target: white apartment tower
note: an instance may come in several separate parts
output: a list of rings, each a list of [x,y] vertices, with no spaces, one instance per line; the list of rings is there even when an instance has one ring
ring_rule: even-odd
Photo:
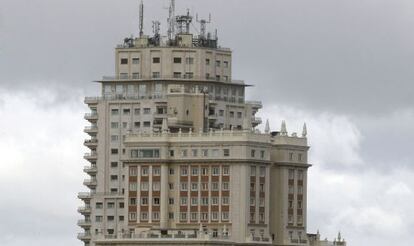
[[[127,38],[115,50],[115,76],[98,80],[102,87],[100,97],[86,97],[85,102],[91,110],[84,118],[91,123],[85,130],[89,137],[84,144],[91,150],[84,157],[91,164],[83,170],[91,177],[83,182],[91,191],[79,193],[78,197],[85,203],[77,210],[84,218],[77,223],[84,231],[77,236],[84,244],[93,246],[178,245],[309,245],[306,229],[307,220],[307,170],[310,166],[307,161],[308,148],[305,125],[302,134],[288,134],[284,121],[280,131],[271,131],[267,122],[264,133],[254,128],[263,122],[255,115],[262,106],[260,102],[245,101],[245,88],[249,86],[242,81],[232,80],[232,53],[230,49],[219,47],[217,36],[206,32],[206,25],[210,20],[199,20],[201,33],[192,34],[190,30],[193,19],[189,12],[185,15],[175,15],[175,1],[171,1],[168,34],[164,39],[159,32],[159,22],[153,22],[154,35],[150,37],[143,34],[143,5],[141,4],[140,36],[136,38]]]

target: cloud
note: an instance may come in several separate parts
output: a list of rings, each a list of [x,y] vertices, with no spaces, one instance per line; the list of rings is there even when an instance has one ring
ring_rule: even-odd
[[[27,242],[31,245],[73,245],[78,242],[75,233],[81,229],[76,227],[77,207],[80,203],[76,198],[77,192],[83,190],[82,183],[83,176],[82,167],[85,163],[82,159],[82,154],[85,150],[82,146],[82,128],[84,124],[81,113],[84,109],[80,104],[75,108],[69,103],[57,105],[53,107],[39,107],[38,103],[55,92],[45,90],[32,93],[17,93],[13,94],[0,90],[0,96],[5,104],[0,109],[3,119],[0,123],[0,154],[2,158],[0,165],[0,191],[2,195],[2,201],[0,205],[0,215],[5,223],[0,223],[0,237],[4,245],[22,245],[21,243]]]

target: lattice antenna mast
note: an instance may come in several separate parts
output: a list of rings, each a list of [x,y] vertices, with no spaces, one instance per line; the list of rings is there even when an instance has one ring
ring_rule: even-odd
[[[141,0],[139,8],[139,36],[142,37],[144,35],[143,30],[144,14],[144,7],[143,0]]]
[[[175,27],[176,23],[175,12],[175,0],[171,0],[169,10],[168,24],[169,25],[168,30],[168,37],[171,41],[174,38],[175,34]]]
[[[211,14],[209,14],[209,18],[208,21],[204,19],[199,19],[198,17],[198,13],[196,16],[196,20],[199,24],[200,22],[200,36],[203,40],[204,39],[206,38],[206,28],[207,24],[210,24],[211,22]]]
[[[187,15],[176,16],[176,20],[177,26],[179,30],[179,33],[183,33],[188,34],[190,33],[190,26],[193,17],[191,16],[190,15],[189,9],[187,9]]]
[[[154,36],[158,37],[160,32],[160,25],[161,25],[160,21],[153,21],[152,24]]]

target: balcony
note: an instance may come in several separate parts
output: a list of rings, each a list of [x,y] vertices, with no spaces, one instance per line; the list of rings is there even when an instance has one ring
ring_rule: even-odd
[[[85,166],[83,170],[85,173],[90,174],[95,174],[97,173],[97,169],[96,165],[91,165],[93,166]]]
[[[91,207],[89,206],[82,206],[84,207],[80,207],[77,209],[78,213],[83,214],[90,214],[91,212]]]
[[[89,188],[95,188],[97,185],[97,180],[95,179],[85,179],[83,183],[83,184]]]
[[[90,200],[92,198],[92,194],[94,193],[88,192],[81,192],[79,193],[78,194],[78,198],[82,200]]]
[[[91,238],[91,234],[90,232],[87,232],[83,233],[78,233],[77,238],[82,241],[87,241],[91,240],[92,236]]]
[[[85,153],[84,155],[84,159],[89,160],[89,161],[92,160],[96,160],[97,158],[97,154],[96,152],[92,152],[90,153]]]
[[[84,102],[86,104],[97,104],[99,102],[100,98],[101,97],[85,97]]]
[[[98,127],[96,126],[88,126],[84,128],[84,132],[90,134],[96,134],[98,130]]]
[[[92,139],[86,139],[84,142],[84,146],[89,147],[96,147],[98,144],[98,139],[94,138]]]
[[[258,110],[256,109],[260,109],[264,106],[262,106],[262,102],[260,101],[246,101],[246,104],[251,105],[252,108]]]
[[[96,122],[98,119],[98,114],[95,112],[91,113],[88,113],[84,115],[84,119],[89,121],[92,122]]]
[[[261,124],[262,123],[262,119],[259,117],[253,117],[252,119],[252,123],[253,127],[257,127],[256,126]]]
[[[92,222],[91,221],[90,219],[86,219],[82,220],[78,220],[78,221],[77,225],[83,228],[90,227],[91,227]]]

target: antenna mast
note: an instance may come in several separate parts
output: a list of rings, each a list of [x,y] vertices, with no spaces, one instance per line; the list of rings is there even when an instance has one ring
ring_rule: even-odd
[[[171,0],[169,10],[169,15],[168,20],[167,20],[169,25],[168,30],[168,37],[171,41],[174,37],[175,33],[175,0]]]
[[[199,24],[200,22],[200,37],[203,39],[207,38],[206,37],[206,25],[210,23],[211,23],[211,14],[209,14],[209,19],[208,21],[204,19],[200,19],[199,21],[198,15],[197,13],[196,18],[196,20]]]
[[[143,0],[141,0],[139,8],[139,36],[142,37],[144,33],[143,34],[143,30],[144,14],[144,7]]]

